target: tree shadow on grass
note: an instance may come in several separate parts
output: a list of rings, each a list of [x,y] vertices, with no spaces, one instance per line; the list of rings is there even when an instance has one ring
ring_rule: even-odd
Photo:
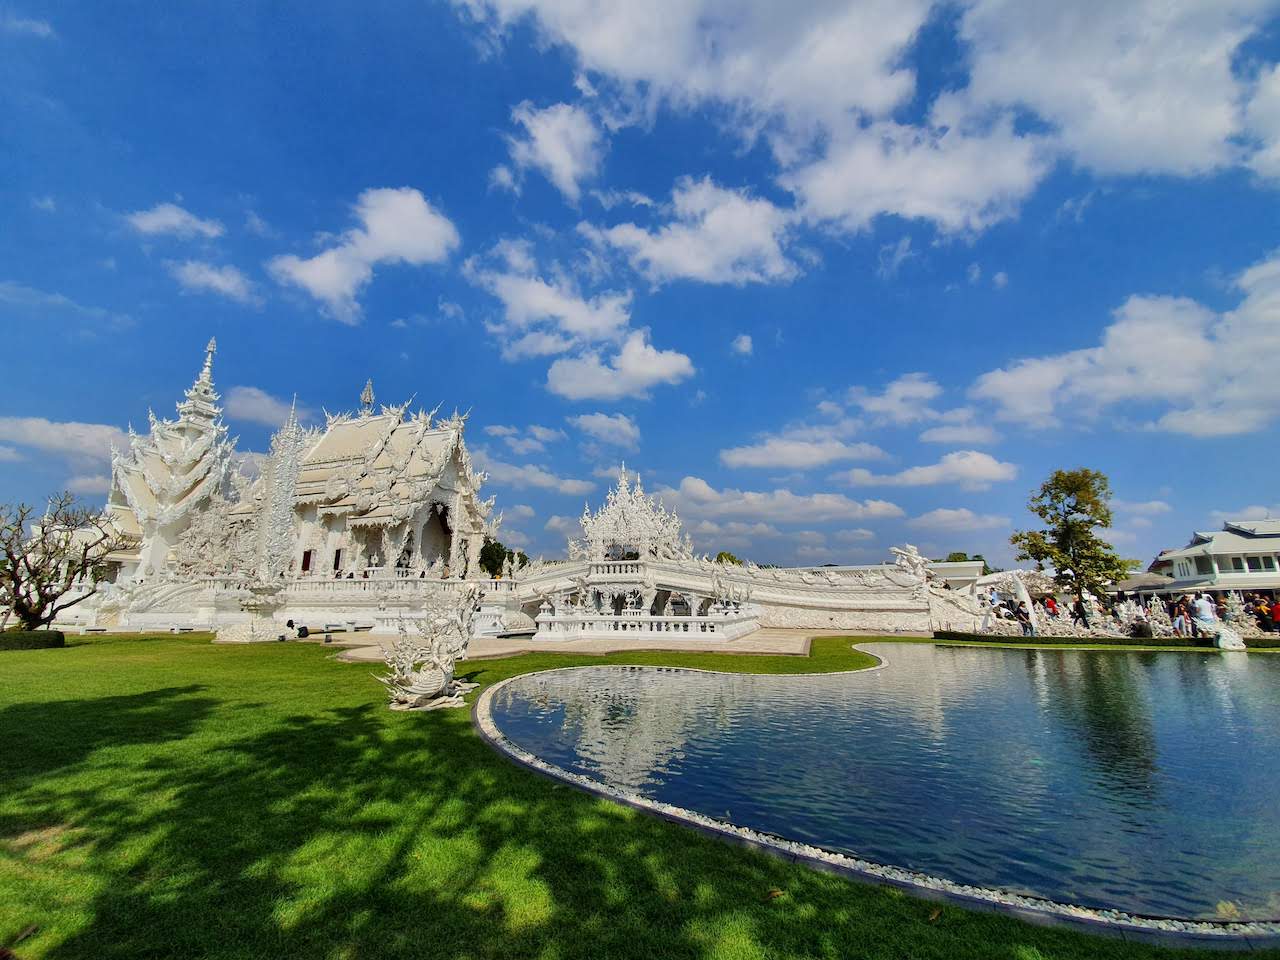
[[[48,957],[554,958],[815,956],[1036,958],[1147,954],[1126,945],[1024,926],[1006,919],[935,907],[888,889],[861,886],[724,844],[528,773],[496,755],[475,735],[465,714],[392,714],[380,706],[361,705],[272,720],[205,744],[200,738],[117,762],[112,796],[92,782],[66,784],[54,802],[46,784],[31,780],[17,800],[31,816],[59,816],[75,809],[87,868],[102,877],[83,923],[34,944]],[[97,743],[145,744],[137,719],[144,715],[156,726],[156,744],[203,718],[193,687],[132,705],[106,702],[109,718]],[[47,703],[42,721],[56,728],[94,704]]]

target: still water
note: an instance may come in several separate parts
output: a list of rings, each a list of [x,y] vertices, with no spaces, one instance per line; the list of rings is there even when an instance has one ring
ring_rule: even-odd
[[[496,725],[515,744],[559,767],[701,813],[825,848],[958,881],[1096,907],[1187,918],[1214,917],[1226,901],[1247,918],[1280,918],[1280,655],[990,650],[899,644],[866,644],[890,665],[878,671],[814,677],[745,676],[650,668],[590,667],[518,678],[498,692],[492,709]]]

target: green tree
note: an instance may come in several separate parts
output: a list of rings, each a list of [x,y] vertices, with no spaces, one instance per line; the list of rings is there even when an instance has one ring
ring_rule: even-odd
[[[967,553],[963,552],[951,552],[945,557],[945,562],[964,562],[970,559]]]
[[[491,577],[499,576],[507,559],[518,560],[522,566],[529,562],[527,555],[522,551],[513,551],[500,542],[492,538],[486,538],[479,555],[479,566]]]
[[[742,565],[742,561],[737,556],[730,552],[722,550],[718,552],[715,558],[715,562],[725,564]]]
[[[1056,582],[1080,599],[1087,592],[1100,596],[1106,584],[1126,576],[1126,562],[1116,554],[1110,544],[1094,531],[1111,527],[1112,513],[1109,505],[1111,491],[1108,479],[1104,473],[1084,468],[1073,470],[1056,470],[1041,486],[1028,502],[1028,509],[1045,523],[1045,530],[1016,531],[1009,540],[1018,549],[1017,560],[1035,560],[1038,570],[1050,566],[1054,569]]]
[[[107,555],[124,546],[123,538],[100,510],[85,507],[68,491],[51,497],[42,515],[30,504],[0,504],[0,629],[11,611],[26,631],[48,627],[60,613],[93,595],[107,571]]]

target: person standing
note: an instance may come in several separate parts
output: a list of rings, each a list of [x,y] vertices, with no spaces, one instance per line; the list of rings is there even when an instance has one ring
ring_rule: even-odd
[[[1073,604],[1071,609],[1073,625],[1082,625],[1085,629],[1089,629],[1089,622],[1086,608],[1082,599],[1077,597]]]
[[[1020,625],[1024,637],[1035,637],[1035,632],[1034,625],[1029,611],[1024,601],[1018,601],[1014,614],[1015,618]]]

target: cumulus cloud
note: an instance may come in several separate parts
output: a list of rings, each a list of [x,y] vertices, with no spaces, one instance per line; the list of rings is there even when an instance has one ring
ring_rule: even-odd
[[[662,487],[656,492],[670,506],[691,517],[768,519],[776,523],[843,521],[900,517],[904,512],[895,504],[882,500],[857,501],[838,493],[818,493],[802,495],[783,488],[766,491],[747,491],[729,488],[717,490],[700,477],[686,476],[676,488]]]
[[[962,532],[984,530],[1009,526],[1011,522],[1009,517],[976,513],[967,508],[938,508],[912,518],[906,521],[909,527],[938,532]]]
[[[0,445],[0,462],[17,462],[25,459],[22,453],[12,447]]]
[[[56,33],[53,27],[48,21],[41,19],[24,17],[5,11],[0,11],[0,33],[6,33],[16,35],[24,35],[47,39],[55,37]]]
[[[598,352],[590,351],[576,357],[557,359],[548,370],[547,387],[551,392],[571,400],[595,399],[616,400],[626,397],[644,398],[657,385],[678,383],[694,375],[695,370],[689,357],[677,351],[657,349],[649,343],[647,330],[637,330],[629,334],[616,354],[606,359]]]
[[[1280,409],[1280,378],[1276,378],[1271,360],[1280,350],[1280,254],[1244,270],[1234,283],[1243,296],[1237,308],[1220,314],[1188,298],[1133,295],[1114,312],[1098,346],[1020,360],[982,375],[972,387],[972,395],[995,404],[997,418],[1039,426],[1057,424],[1062,410],[1070,410],[1072,419],[1092,419],[1121,404],[1129,412],[1151,411],[1151,427],[1200,437],[1255,432],[1271,423]]]
[[[786,435],[768,436],[753,444],[720,450],[719,458],[725,466],[736,468],[807,469],[847,460],[875,460],[887,456],[882,449],[872,444],[863,442],[849,442],[829,437],[825,439],[806,439]]]
[[[1155,172],[1193,176],[1236,161],[1239,152],[1232,142],[1240,131],[1245,86],[1232,67],[1241,43],[1266,19],[1266,5],[1252,0],[1214,0],[1210,2],[1154,0],[1087,6],[1042,0],[979,0],[967,6],[959,29],[971,63],[970,82],[963,96],[981,110],[996,105],[1019,104],[1054,126],[1057,144],[1084,165],[1109,175]]]
[[[484,469],[495,484],[514,489],[542,489],[570,495],[581,495],[589,493],[595,488],[595,484],[589,481],[561,477],[541,466],[531,464],[517,465],[502,461],[486,455],[481,451],[477,451],[477,458]]]
[[[483,429],[488,435],[500,438],[512,452],[522,455],[544,451],[547,444],[566,439],[566,434],[562,430],[535,424],[522,429],[508,425],[488,425]]]
[[[116,426],[70,421],[53,421],[39,417],[0,417],[0,440],[22,447],[73,458],[102,461],[109,459],[111,445],[124,446],[127,442],[127,434]]]
[[[881,394],[873,393],[860,386],[851,388],[849,392],[849,401],[880,421],[896,425],[903,425],[935,418],[939,415],[929,406],[929,402],[941,395],[943,389],[925,373],[916,372],[905,374],[890,382]]]
[[[753,340],[751,336],[744,333],[737,336],[731,341],[730,348],[733,353],[742,356],[751,356],[753,352]]]
[[[189,211],[173,203],[161,203],[147,210],[136,211],[126,215],[127,222],[138,232],[145,235],[172,235],[185,238],[198,237],[212,239],[222,236],[225,231],[223,224],[216,219],[202,219]]]
[[[543,526],[546,531],[557,533],[567,537],[578,537],[581,533],[581,527],[577,518],[560,515],[551,515]]]
[[[1112,499],[1111,506],[1114,511],[1139,516],[1151,516],[1171,512],[1173,508],[1170,504],[1162,500],[1136,501],[1129,501],[1121,499]]]
[[[277,256],[269,262],[268,269],[278,282],[300,288],[322,303],[336,319],[349,324],[358,323],[362,311],[356,299],[360,291],[370,280],[376,265],[401,263],[416,266],[444,262],[461,242],[453,222],[433,207],[418,190],[406,187],[370,189],[360,195],[353,211],[360,225],[343,234],[339,243],[310,258],[287,255]]]
[[[604,151],[601,132],[588,113],[580,107],[560,102],[539,110],[526,100],[512,110],[512,120],[524,131],[507,139],[512,163],[518,172],[531,168],[541,172],[570,201],[576,204],[580,199],[583,183],[596,177],[603,162]],[[512,169],[502,166],[491,175],[491,182],[497,186],[518,190],[519,184]]]
[[[66,489],[73,493],[83,495],[93,495],[109,493],[111,485],[111,478],[109,474],[103,473],[96,474],[79,474],[69,477],[65,482]]]
[[[504,515],[519,520],[526,520],[535,517],[535,511],[529,504],[515,504],[503,510]]]
[[[261,424],[272,428],[281,426],[287,418],[292,402],[270,394],[260,388],[252,386],[237,385],[230,388],[227,393],[224,405],[226,414],[232,418]],[[308,407],[298,407],[296,411],[299,420],[305,421],[313,418],[314,414]]]
[[[920,441],[929,443],[982,445],[996,443],[1000,437],[990,425],[969,422],[961,423],[944,424],[926,429],[919,436]]]
[[[189,260],[181,262],[169,262],[166,267],[184,290],[194,292],[211,292],[243,304],[252,305],[261,302],[247,276],[234,266],[228,265],[219,266],[202,261]]]
[[[836,476],[851,485],[906,486],[919,486],[945,484],[958,484],[962,489],[971,490],[987,489],[992,483],[1011,480],[1016,477],[1018,468],[1014,464],[1000,461],[986,453],[970,450],[961,450],[946,454],[935,464],[908,468],[898,473],[879,475],[863,468],[854,468]]]
[[[133,320],[129,315],[108,310],[100,307],[85,305],[60,293],[44,291],[11,281],[0,281],[0,302],[34,314],[43,314],[53,311],[88,322],[92,322],[94,329],[101,326],[117,329],[132,326]]]
[[[707,177],[700,180],[684,177],[676,183],[669,208],[673,219],[655,229],[646,229],[629,222],[606,228],[583,227],[590,238],[623,252],[632,266],[656,285],[679,279],[721,284],[772,283],[792,279],[799,271],[784,252],[792,218],[789,213],[765,199],[754,197],[745,191],[723,188]]]
[[[893,214],[907,219],[928,221],[944,232],[978,231],[1014,215],[1050,166],[1042,144],[1033,137],[1015,134],[1010,117],[986,129],[972,133],[953,126],[918,127],[887,121],[854,128],[832,140],[825,156],[782,174],[779,182],[797,196],[801,212],[808,220],[832,223],[852,233],[866,229],[877,217]]]
[[[1233,511],[1212,511],[1210,515],[1215,522],[1222,523],[1236,521],[1258,520],[1280,518],[1280,504],[1271,506],[1259,505],[1245,506]]]
[[[639,428],[632,419],[621,413],[611,415],[600,412],[568,417],[569,422],[587,435],[603,443],[628,449],[635,449],[639,444],[641,434]]]
[[[1251,158],[1250,165],[1255,172],[1266,178],[1280,180],[1280,63],[1263,71],[1258,80],[1256,91],[1249,103],[1246,116],[1249,133],[1258,141],[1258,150]]]
[[[1270,5],[1260,0],[1152,0],[1087,7],[1044,0],[975,0],[962,6],[955,20],[969,75],[966,83],[936,97],[916,123],[901,123],[902,109],[918,92],[910,52],[937,8],[924,0],[788,5],[712,0],[662,0],[656,5],[566,4],[553,0],[454,0],[496,38],[520,24],[531,24],[542,42],[565,47],[579,69],[579,89],[597,101],[612,89],[623,106],[615,123],[645,122],[659,103],[687,111],[710,103],[724,106],[745,145],[765,139],[780,168],[779,183],[794,194],[804,218],[858,232],[882,214],[925,220],[947,233],[976,232],[1010,216],[1062,157],[1107,174],[1160,173],[1195,175],[1246,161],[1272,176],[1276,161],[1269,85],[1253,96],[1247,70],[1234,69],[1245,43],[1269,23]]]

